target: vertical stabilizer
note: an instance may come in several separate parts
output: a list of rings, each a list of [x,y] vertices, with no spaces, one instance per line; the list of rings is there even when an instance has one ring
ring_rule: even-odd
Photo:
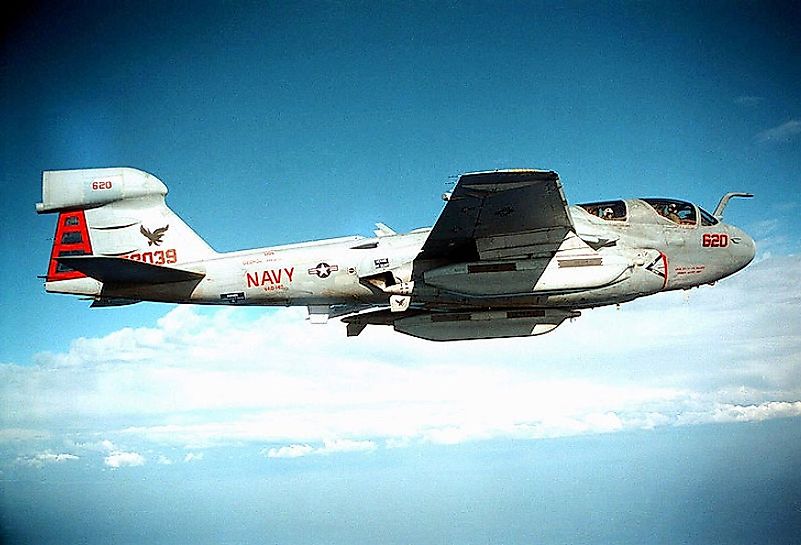
[[[164,203],[168,188],[157,178],[145,172],[130,168],[106,168],[43,172],[42,202],[37,204],[37,213],[58,213],[58,219],[48,271],[46,288],[50,291],[91,295],[98,294],[102,284],[57,261],[58,257],[89,255],[124,258],[156,265],[169,265],[196,262],[214,255],[214,251]]]

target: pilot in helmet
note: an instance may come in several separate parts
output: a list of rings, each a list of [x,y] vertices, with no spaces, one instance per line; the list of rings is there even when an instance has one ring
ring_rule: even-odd
[[[608,207],[603,210],[603,219],[612,219],[614,215],[614,213],[611,207]]]
[[[674,203],[669,203],[667,210],[667,218],[679,224],[681,220],[677,212],[677,205]]]

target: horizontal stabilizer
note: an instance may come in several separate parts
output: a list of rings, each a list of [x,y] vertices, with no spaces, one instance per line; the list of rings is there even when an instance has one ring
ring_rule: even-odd
[[[379,238],[387,236],[392,236],[398,233],[383,223],[380,222],[375,224],[376,228],[373,233]]]
[[[59,263],[81,272],[104,283],[123,284],[148,284],[171,283],[198,280],[206,276],[202,273],[189,271],[162,266],[116,257],[94,256],[69,256],[67,257],[56,257]]]

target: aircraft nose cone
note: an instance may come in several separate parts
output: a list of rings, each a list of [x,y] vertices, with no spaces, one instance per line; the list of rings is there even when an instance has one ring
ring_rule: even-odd
[[[755,258],[756,246],[754,240],[744,232],[738,228],[733,228],[731,243],[733,256],[735,260],[736,270],[740,270],[749,264]]]
[[[743,257],[745,261],[743,266],[747,265],[754,259],[756,250],[756,246],[754,240],[747,234],[743,233],[742,241],[740,243],[743,247]]]

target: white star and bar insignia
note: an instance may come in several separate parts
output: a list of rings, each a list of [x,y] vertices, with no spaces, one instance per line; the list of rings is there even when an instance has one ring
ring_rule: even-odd
[[[330,265],[324,262],[320,262],[316,267],[308,269],[308,275],[315,275],[321,278],[326,278],[331,275],[332,272],[338,271],[338,265]]]

